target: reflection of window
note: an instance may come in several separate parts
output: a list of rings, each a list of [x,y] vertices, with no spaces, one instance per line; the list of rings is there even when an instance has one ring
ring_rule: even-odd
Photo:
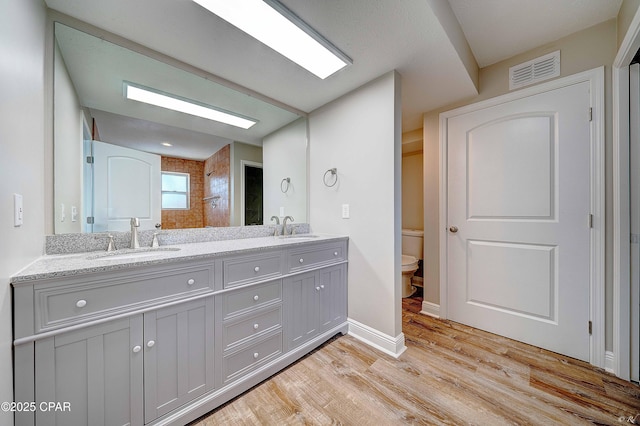
[[[168,172],[162,172],[162,209],[189,209],[190,204],[189,193],[190,181],[188,173]]]

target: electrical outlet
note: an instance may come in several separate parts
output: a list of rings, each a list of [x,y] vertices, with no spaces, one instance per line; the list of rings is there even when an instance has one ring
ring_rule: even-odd
[[[279,211],[279,215],[280,217],[284,217],[285,216],[285,212],[284,207],[280,207]]]
[[[78,219],[78,211],[76,206],[71,206],[71,220],[72,222],[76,222]]]

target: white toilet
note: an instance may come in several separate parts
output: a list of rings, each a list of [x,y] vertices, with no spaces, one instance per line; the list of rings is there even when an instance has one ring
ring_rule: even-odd
[[[423,230],[402,229],[402,296],[403,298],[411,296],[416,290],[414,286],[412,286],[412,277],[418,269],[418,261],[423,258]]]

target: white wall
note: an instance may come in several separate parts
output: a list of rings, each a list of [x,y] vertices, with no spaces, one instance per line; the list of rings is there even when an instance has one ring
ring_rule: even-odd
[[[269,224],[271,215],[280,216],[280,208],[284,207],[284,215],[290,215],[298,222],[307,222],[307,124],[306,119],[301,118],[267,136],[263,140],[263,150],[264,208],[265,224]],[[287,193],[282,193],[281,188],[282,179],[290,177],[290,184]]]
[[[13,399],[11,304],[9,277],[43,253],[44,220],[44,168],[45,100],[44,77],[46,10],[41,0],[3,0],[0,17],[0,233],[2,240],[0,247],[0,401],[9,401]],[[13,227],[13,193],[23,194],[24,200],[24,226]],[[0,412],[0,425],[14,424],[12,414]]]
[[[55,197],[54,204],[55,218],[54,227],[56,233],[75,233],[82,232],[83,218],[82,212],[83,152],[83,127],[82,110],[74,87],[63,60],[61,52],[56,42],[55,50],[54,71],[54,109],[55,113],[54,136],[54,154],[55,162],[54,191]],[[71,221],[71,206],[75,206],[78,212],[78,219],[75,223]],[[64,214],[64,222],[62,218],[62,203],[65,207]]]
[[[310,224],[315,233],[347,234],[350,238],[348,276],[349,287],[348,308],[349,318],[392,338],[401,337],[401,260],[400,230],[401,218],[401,160],[400,77],[396,72],[390,72],[370,83],[309,114],[310,166]],[[325,186],[322,179],[326,169],[337,168],[339,181],[332,189]],[[350,204],[350,219],[341,219],[342,204]]]

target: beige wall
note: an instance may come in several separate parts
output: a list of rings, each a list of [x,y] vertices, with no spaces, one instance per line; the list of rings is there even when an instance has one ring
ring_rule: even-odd
[[[620,47],[621,44],[637,11],[640,4],[640,0],[624,0],[621,6],[618,14],[617,27],[617,47]]]
[[[561,50],[561,77],[605,65],[606,120],[605,124],[606,166],[606,303],[606,348],[611,351],[612,345],[612,179],[612,167],[611,68],[617,49],[617,23],[613,19],[543,46],[480,70],[480,92],[478,96],[463,102],[425,113],[424,118],[424,158],[425,184],[424,215],[425,237],[425,294],[428,302],[439,304],[439,276],[440,270],[439,243],[439,192],[440,188],[439,159],[439,114],[445,111],[508,93],[508,69],[512,66],[557,50]]]
[[[423,168],[423,151],[416,151],[403,154],[402,159],[402,228],[415,229],[423,229],[424,213],[423,205],[424,193]]]

